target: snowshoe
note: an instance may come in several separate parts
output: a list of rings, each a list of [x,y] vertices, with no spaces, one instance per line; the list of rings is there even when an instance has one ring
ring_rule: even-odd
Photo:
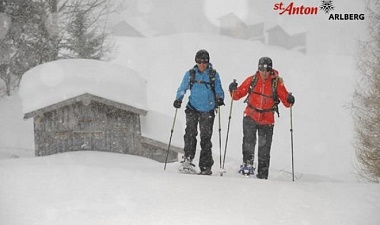
[[[245,176],[253,176],[254,174],[255,169],[253,165],[251,164],[242,164],[240,167],[239,173]]]
[[[191,174],[195,174],[198,172],[195,169],[195,165],[193,164],[191,159],[187,158],[184,158],[184,160],[180,162],[181,164],[180,168],[179,166],[179,171],[183,173]]]

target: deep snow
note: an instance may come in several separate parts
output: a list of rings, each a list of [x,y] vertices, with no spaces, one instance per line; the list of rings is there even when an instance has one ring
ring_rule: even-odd
[[[140,157],[100,152],[74,152],[36,158],[28,158],[0,160],[1,189],[0,194],[0,223],[10,225],[24,225],[79,224],[84,225],[117,224],[217,224],[267,224],[300,225],[338,224],[353,225],[362,224],[376,225],[380,222],[379,207],[380,193],[378,184],[371,184],[325,181],[319,177],[306,176],[296,182],[291,182],[289,173],[274,172],[269,181],[242,177],[231,171],[221,178],[218,174],[207,176],[178,174],[177,169],[178,163],[170,164],[165,172],[162,168],[162,164]]]
[[[268,20],[299,25],[310,28],[310,52],[306,54],[256,42],[234,39],[209,33],[182,33],[177,30],[174,34],[151,38],[117,38],[117,52],[111,63],[131,68],[146,80],[148,117],[142,119],[144,132],[166,143],[169,137],[174,110],[172,106],[176,90],[186,70],[193,66],[195,52],[203,47],[210,51],[211,61],[220,74],[225,91],[232,79],[237,79],[239,83],[256,69],[257,60],[264,55],[272,58],[289,91],[293,92],[296,98],[293,114],[294,132],[294,149],[296,178],[295,183],[291,181],[291,166],[289,122],[289,110],[280,107],[281,117],[276,120],[269,181],[240,177],[236,172],[241,160],[241,126],[243,102],[234,102],[226,163],[227,173],[222,177],[218,176],[219,162],[219,152],[217,122],[214,130],[213,149],[215,163],[213,176],[182,175],[177,172],[178,163],[169,163],[165,172],[162,164],[141,157],[101,152],[75,152],[35,158],[33,154],[33,119],[24,121],[21,101],[18,95],[0,99],[0,224],[9,225],[79,224],[83,225],[112,224],[278,224],[286,225],[355,224],[376,225],[380,223],[380,185],[359,182],[356,178],[352,125],[349,108],[355,81],[358,76],[353,55],[355,39],[363,35],[359,27],[365,26],[359,21],[322,21],[322,14],[312,18],[274,16],[267,7],[275,2],[261,1],[257,10],[263,12]],[[184,114],[182,108],[179,112],[174,143],[181,147],[184,124]],[[222,110],[223,151],[230,99],[226,96],[226,106]],[[139,2],[139,13],[149,14],[157,3],[145,0]],[[211,20],[215,20],[215,1],[208,0],[203,9]],[[41,77],[49,87],[63,84],[58,70],[58,77]],[[357,5],[334,2],[339,10],[361,10]],[[178,8],[165,18],[180,14],[187,10]],[[85,64],[79,64],[70,70],[86,70]],[[129,85],[128,80],[120,77],[119,84]],[[235,11],[240,15],[247,15],[238,7]],[[54,88],[58,97],[65,98],[59,90]],[[103,93],[112,93],[111,86],[109,92],[105,89]],[[229,11],[222,6],[220,11]]]

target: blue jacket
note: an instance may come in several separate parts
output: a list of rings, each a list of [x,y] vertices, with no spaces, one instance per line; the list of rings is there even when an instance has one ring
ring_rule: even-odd
[[[190,104],[192,107],[201,112],[208,112],[215,109],[215,105],[216,107],[214,94],[211,88],[210,84],[198,83],[200,81],[210,83],[209,72],[212,68],[212,64],[210,63],[205,71],[201,73],[196,65],[194,66],[195,74],[195,81],[191,89],[188,104]],[[190,90],[190,71],[187,71],[184,76],[182,81],[177,91],[176,99],[182,101],[187,90]],[[215,74],[215,87],[216,99],[220,98],[224,99],[224,92],[221,85],[221,79],[217,71]]]

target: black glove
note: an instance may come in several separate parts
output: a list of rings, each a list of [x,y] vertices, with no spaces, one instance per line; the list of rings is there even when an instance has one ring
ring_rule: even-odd
[[[216,102],[217,106],[219,106],[226,105],[224,103],[224,99],[222,98],[218,98],[217,100],[217,104]]]
[[[236,90],[238,85],[238,83],[234,80],[229,86],[229,91],[231,92]]]
[[[294,104],[295,102],[295,98],[290,92],[287,98],[287,102],[290,104]]]
[[[173,102],[173,106],[176,108],[181,108],[182,101],[180,100],[176,100]]]

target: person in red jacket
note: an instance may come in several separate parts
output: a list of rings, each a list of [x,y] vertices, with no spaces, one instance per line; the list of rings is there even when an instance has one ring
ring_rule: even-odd
[[[280,100],[285,107],[291,107],[295,102],[294,96],[288,92],[277,70],[273,69],[272,60],[268,57],[261,57],[258,63],[258,71],[253,75],[247,77],[239,87],[235,80],[229,86],[229,90],[233,100],[238,100],[246,96],[247,107],[245,108],[243,122],[243,142],[242,146],[243,162],[240,172],[246,175],[254,174],[254,169],[253,165],[254,159],[254,154],[256,142],[256,133],[258,133],[258,167],[256,177],[260,179],[267,179],[269,174],[270,154],[273,133],[274,123],[274,115],[278,110],[278,104]]]

